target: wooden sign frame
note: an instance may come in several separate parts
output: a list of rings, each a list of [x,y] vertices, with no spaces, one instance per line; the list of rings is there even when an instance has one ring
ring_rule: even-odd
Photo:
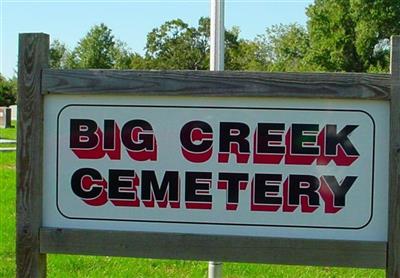
[[[19,36],[18,91],[17,196],[17,277],[46,277],[46,253],[55,253],[119,256],[244,262],[309,265],[386,268],[388,277],[400,277],[400,122],[400,36],[392,37],[391,74],[329,73],[271,73],[172,71],[59,70],[48,69],[49,45],[49,35],[41,33],[26,33]],[[49,94],[104,94],[182,96],[261,97],[280,97],[344,99],[383,100],[390,102],[390,198],[388,242],[295,239],[254,237],[132,232],[52,228],[42,227],[43,145],[44,98]],[[169,250],[180,250],[175,253]]]

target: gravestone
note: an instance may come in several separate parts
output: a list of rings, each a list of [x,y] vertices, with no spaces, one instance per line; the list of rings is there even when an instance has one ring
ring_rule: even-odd
[[[11,127],[11,108],[7,107],[0,107],[0,127],[3,128],[7,128]]]

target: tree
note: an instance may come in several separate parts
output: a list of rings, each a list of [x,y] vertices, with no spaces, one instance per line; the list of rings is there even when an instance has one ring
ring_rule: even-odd
[[[66,66],[66,61],[67,57],[69,54],[66,47],[64,43],[63,43],[58,40],[54,40],[51,44],[50,46],[49,53],[50,56],[49,63],[50,68],[65,68]]]
[[[126,43],[117,40],[113,51],[113,60],[114,58],[113,64],[113,68],[116,69],[129,69],[131,68],[134,57],[138,55],[139,54],[133,53],[132,53],[130,49],[127,47]]]
[[[388,57],[387,59],[388,48],[379,48],[380,45],[392,35],[400,33],[400,2],[391,0],[317,0],[307,8],[308,22],[308,29],[310,36],[310,50],[307,58],[310,63],[322,70],[335,71],[365,71],[373,69],[388,69]]]
[[[207,68],[208,52],[207,38],[202,31],[203,31],[204,27],[200,25],[198,29],[191,27],[186,23],[179,19],[174,19],[176,20],[167,21],[159,27],[154,29],[147,35],[146,52],[146,57],[148,61],[151,61],[148,66],[159,69],[189,69],[194,70]],[[199,23],[204,24],[203,19],[200,19]]]
[[[269,61],[265,56],[263,50],[264,45],[258,41],[254,40],[248,40],[240,39],[238,46],[234,48],[231,52],[231,59],[230,63],[234,64],[236,70],[251,71],[266,71],[268,67]],[[230,66],[229,69],[234,68]]]
[[[7,79],[0,74],[0,106],[5,106],[7,107],[16,103],[17,89],[16,78],[11,79]]]
[[[132,56],[133,55],[124,43],[116,39],[112,33],[112,30],[102,23],[102,24],[93,26],[83,39],[80,40],[75,48],[66,58],[66,67],[71,68],[96,68],[109,69],[113,68],[122,69],[126,69],[130,67]]]
[[[157,67],[154,62],[150,57],[144,57],[140,55],[137,53],[133,53],[131,57],[131,59],[130,68],[136,70],[140,70],[157,69]]]
[[[390,48],[389,46],[390,36],[400,34],[400,2],[391,0],[352,0],[352,16],[357,23],[355,32],[356,34],[355,46],[364,63],[364,68],[371,70],[383,70],[388,71],[389,67],[389,52]]]
[[[286,25],[280,24],[281,25],[276,25],[266,28],[266,32],[262,35],[257,36],[255,42],[257,46],[256,58],[260,65],[262,65],[261,69],[269,71],[279,71],[283,72],[292,71],[302,71],[311,70],[311,67],[307,63],[305,59],[309,48],[309,36],[307,30],[303,27],[297,24],[290,24]]]
[[[177,69],[200,70],[205,70],[209,69],[210,33],[210,19],[203,17],[199,19],[197,28],[191,27],[180,19],[171,20],[166,22],[159,27],[154,29],[147,35],[146,52],[143,63],[148,69]],[[238,56],[238,51],[240,47],[239,33],[239,29],[234,27],[232,30],[225,30],[225,68],[233,70],[238,68],[238,63],[236,59]]]
[[[263,70],[274,71],[303,71],[308,69],[305,58],[309,45],[309,39],[307,31],[304,27],[296,24],[288,25],[277,25],[267,29],[265,34],[259,36],[254,40],[245,40],[240,38],[240,30],[236,27],[225,31],[225,69],[230,70],[255,70],[259,71]],[[135,57],[133,68],[152,69],[178,69],[205,70],[209,69],[210,33],[210,22],[209,18],[200,18],[199,23],[197,28],[191,27],[180,19],[168,21],[159,27],[152,30],[147,36],[146,53],[144,58]]]

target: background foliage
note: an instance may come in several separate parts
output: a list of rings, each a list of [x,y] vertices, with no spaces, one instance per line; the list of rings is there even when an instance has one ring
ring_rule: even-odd
[[[389,72],[390,35],[400,34],[400,1],[386,0],[316,0],[306,9],[307,25],[287,24],[274,25],[266,28],[264,33],[258,35],[253,39],[244,39],[240,37],[240,28],[234,27],[225,31],[225,70],[298,72],[311,71],[350,72]],[[67,69],[86,68],[154,70],[207,70],[209,66],[210,19],[202,16],[196,26],[191,26],[180,19],[174,19],[166,22],[150,31],[147,36],[144,55],[132,51],[126,43],[115,38],[110,28],[104,24],[95,25],[78,41],[76,46],[70,49],[62,42],[58,40],[53,41],[50,48],[50,67]],[[7,106],[14,104],[16,100],[16,79],[7,79],[1,76],[0,81],[0,105]]]
[[[400,1],[386,0],[316,0],[306,9],[307,26],[301,26],[297,24],[275,25],[266,28],[264,33],[257,36],[252,40],[247,40],[240,37],[240,30],[237,26],[225,31],[225,69],[230,70],[275,71],[286,71],[377,72],[387,72],[389,67],[390,35],[400,34]],[[116,39],[106,24],[94,25],[72,50],[68,50],[64,44],[56,40],[51,44],[51,66],[58,68],[150,69],[199,70],[208,70],[209,64],[210,18],[201,17],[197,26],[190,26],[180,19],[169,20],[147,34],[145,53],[141,55],[130,50],[125,43]]]
[[[16,78],[8,79],[4,77],[0,74],[0,106],[9,106],[15,104],[16,100],[16,95],[17,87]]]

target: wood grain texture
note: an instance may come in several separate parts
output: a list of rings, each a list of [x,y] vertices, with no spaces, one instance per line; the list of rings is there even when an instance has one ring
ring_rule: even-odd
[[[390,107],[390,176],[389,199],[389,215],[388,254],[387,277],[394,278],[400,277],[400,82],[400,36],[393,36],[391,42],[391,63],[392,85],[391,90],[392,97]]]
[[[181,71],[126,71],[104,70],[44,70],[43,81],[43,93],[62,94],[85,94],[89,93],[108,94],[165,95],[181,96],[185,95],[198,96],[278,97],[338,98],[363,99],[390,99],[390,76],[386,74],[329,73],[271,73],[237,72]]]
[[[49,42],[49,36],[45,34],[32,33],[34,34],[20,34],[19,39],[18,84],[18,131],[17,138],[18,142],[17,147],[17,208],[16,247],[17,277],[46,277],[46,255],[40,254],[39,233],[39,229],[41,225],[42,215],[42,175],[43,167],[42,163],[43,145],[43,97],[41,94],[41,75],[42,69],[48,66]]]
[[[278,264],[312,265],[331,266],[344,266],[382,268],[386,267],[386,242],[367,242],[345,241],[289,239],[253,237],[225,236],[213,236],[165,233],[149,233],[93,230],[62,229],[42,228],[40,233],[41,251],[48,253],[60,253],[117,256],[178,259],[195,260],[230,261]]]

